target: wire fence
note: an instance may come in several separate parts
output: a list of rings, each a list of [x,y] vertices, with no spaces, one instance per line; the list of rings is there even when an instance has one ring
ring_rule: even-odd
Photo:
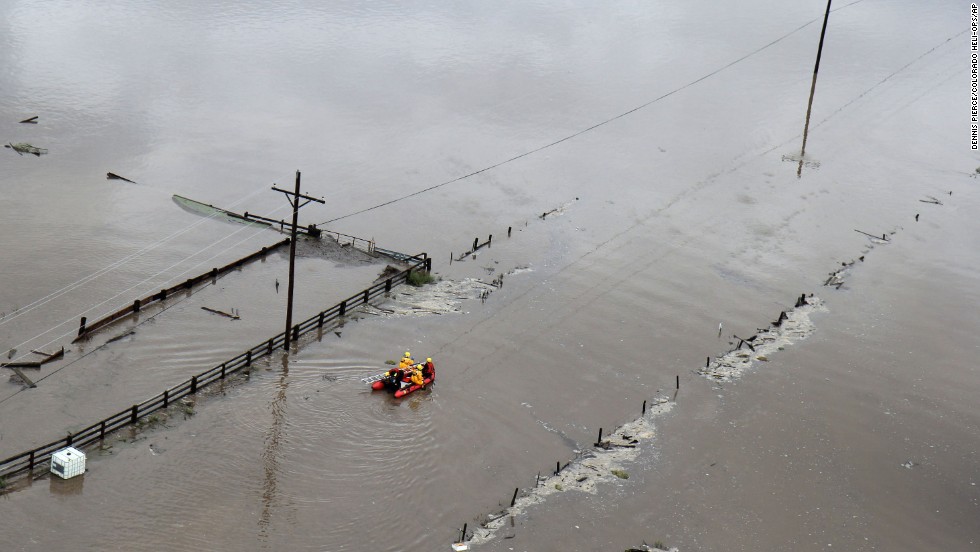
[[[138,424],[139,420],[155,412],[169,407],[171,403],[191,394],[210,384],[224,380],[228,376],[247,368],[258,359],[269,355],[285,344],[285,331],[218,365],[156,395],[65,437],[0,461],[0,476],[6,485],[8,479],[21,474],[29,473],[48,462],[54,453],[67,446],[81,448],[104,440],[107,435],[126,426]],[[425,252],[408,258],[408,268],[388,278],[293,326],[292,330],[292,341],[296,341],[300,336],[322,327],[327,323],[346,315],[349,310],[367,304],[376,297],[385,295],[398,285],[408,282],[413,271],[431,271],[431,260]]]

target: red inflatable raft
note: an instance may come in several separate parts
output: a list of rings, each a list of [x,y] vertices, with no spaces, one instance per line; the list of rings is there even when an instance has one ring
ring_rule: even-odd
[[[435,380],[435,370],[433,366],[430,376],[423,380],[423,385],[414,384],[394,390],[394,394],[395,398],[401,398],[418,390],[428,386]],[[392,390],[390,382],[389,383],[386,378],[371,382],[372,390]],[[410,377],[406,377],[402,381],[410,382]]]

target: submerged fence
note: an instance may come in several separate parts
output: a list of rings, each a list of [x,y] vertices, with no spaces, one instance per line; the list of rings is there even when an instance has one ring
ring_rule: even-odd
[[[157,292],[141,299],[137,299],[131,304],[87,325],[86,317],[81,318],[78,334],[73,343],[85,338],[91,333],[125,317],[139,312],[141,308],[158,301],[163,301],[169,296],[184,290],[191,290],[194,286],[209,280],[214,280],[223,275],[284,246],[288,244],[291,239],[287,238],[270,246],[263,247],[259,250],[224,266],[219,268],[213,268],[209,271],[189,279],[184,282]]]
[[[0,478],[5,479],[25,472],[29,473],[49,460],[53,453],[67,446],[80,448],[105,439],[106,435],[125,426],[137,424],[140,419],[152,413],[169,407],[171,403],[195,392],[205,386],[223,380],[229,375],[251,366],[254,361],[270,354],[277,348],[284,345],[285,332],[281,332],[272,338],[217,366],[197,375],[146,400],[63,438],[0,461]],[[349,310],[368,303],[372,299],[391,291],[392,287],[408,282],[413,271],[431,271],[431,259],[424,253],[410,257],[408,268],[388,278],[293,326],[291,341],[345,315]]]

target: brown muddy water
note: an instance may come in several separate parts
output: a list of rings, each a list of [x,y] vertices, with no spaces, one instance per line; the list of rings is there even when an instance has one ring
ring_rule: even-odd
[[[277,218],[289,215],[284,197],[268,189],[303,170],[303,191],[327,200],[304,208],[300,217],[399,251],[430,253],[440,284],[418,291],[396,289],[390,299],[259,363],[251,375],[211,389],[140,431],[123,430],[102,450],[92,448],[82,478],[22,480],[0,498],[2,550],[160,550],[447,550],[465,522],[479,550],[616,550],[658,542],[685,550],[976,550],[980,545],[980,413],[977,409],[980,278],[977,155],[970,147],[970,6],[871,0],[835,4],[826,38],[802,177],[795,171],[824,3],[698,1],[583,5],[551,1],[498,3],[147,3],[8,2],[0,6],[0,140],[47,148],[46,156],[0,153],[0,349],[13,360],[67,345],[66,358],[35,371],[36,390],[0,378],[0,458],[49,442],[172,386],[282,331],[287,260],[279,253],[73,346],[79,316],[95,317],[279,240],[279,233],[206,219],[176,207],[172,194]],[[303,319],[370,285],[386,263],[312,251],[297,261],[297,316]],[[737,378],[705,377],[700,368],[791,309],[802,292],[820,298],[805,333],[749,364]],[[433,388],[400,401],[368,391],[360,381],[406,350],[435,359],[439,379]],[[597,455],[592,442],[621,426],[639,442],[616,457]],[[493,234],[492,246],[451,264],[473,244]],[[565,479],[547,479],[557,463],[573,462]],[[241,321],[209,314],[200,307],[239,311]],[[504,512],[487,533],[479,525]],[[106,180],[109,171],[135,181]]]

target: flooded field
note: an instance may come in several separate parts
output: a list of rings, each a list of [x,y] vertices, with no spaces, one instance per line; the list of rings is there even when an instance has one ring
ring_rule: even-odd
[[[73,344],[82,315],[91,320],[283,239],[282,233],[187,212],[172,195],[282,220],[290,207],[272,185],[288,188],[302,170],[303,192],[326,200],[302,208],[300,221],[374,241],[383,249],[431,255],[436,282],[423,288],[397,287],[389,297],[254,364],[254,368],[88,450],[88,472],[81,478],[4,481],[0,514],[5,550],[47,550],[67,543],[88,550],[363,550],[448,550],[465,523],[472,550],[620,550],[655,543],[681,550],[973,550],[980,541],[980,414],[976,409],[980,274],[977,156],[970,143],[970,7],[871,0],[835,3],[829,22],[803,164],[798,151],[825,4],[705,1],[586,6],[552,1],[471,4],[173,3],[117,2],[104,5],[10,2],[0,7],[0,141],[48,150],[0,149],[0,348],[6,362],[34,360],[65,345],[65,358],[25,372],[38,384],[32,390],[0,373],[0,458],[52,441],[177,384],[283,331],[288,261],[284,249]],[[391,263],[324,243],[305,244],[297,261],[297,318],[306,318],[369,286]],[[398,401],[361,383],[407,351],[436,362],[438,382]]]

